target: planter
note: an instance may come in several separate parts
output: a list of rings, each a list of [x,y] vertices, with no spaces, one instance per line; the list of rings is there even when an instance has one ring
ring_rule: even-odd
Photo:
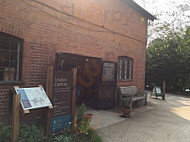
[[[128,109],[122,108],[123,115],[121,116],[127,118],[131,115],[129,114],[133,111],[130,109]]]

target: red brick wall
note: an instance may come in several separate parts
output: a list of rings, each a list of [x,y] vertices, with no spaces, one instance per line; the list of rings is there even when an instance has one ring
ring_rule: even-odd
[[[7,33],[24,39],[23,58],[22,80],[25,84],[22,86],[36,86],[40,84],[45,86],[46,80],[46,70],[48,66],[53,65],[56,52],[66,52],[95,57],[103,58],[104,60],[117,62],[117,56],[128,56],[134,59],[133,76],[133,80],[128,82],[118,82],[118,85],[136,85],[140,90],[144,90],[145,58],[145,54],[147,34],[147,19],[142,17],[141,15],[119,0],[73,0],[58,0],[54,1],[50,0],[30,0],[0,0],[0,32]],[[10,112],[9,107],[11,103],[9,91],[12,85],[4,85],[0,85],[0,120],[8,117]]]

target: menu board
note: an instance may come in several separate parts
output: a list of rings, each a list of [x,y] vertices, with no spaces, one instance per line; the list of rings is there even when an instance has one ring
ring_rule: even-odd
[[[28,110],[32,109],[41,108],[45,107],[52,106],[52,104],[47,96],[46,92],[45,92],[43,87],[35,87],[31,88],[15,88],[16,93],[21,95],[21,103],[23,110]]]

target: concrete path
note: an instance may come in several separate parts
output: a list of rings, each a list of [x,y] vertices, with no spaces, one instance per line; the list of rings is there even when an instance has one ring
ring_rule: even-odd
[[[138,111],[132,115],[130,118],[108,126],[103,127],[97,130],[99,136],[102,138],[103,142],[190,142],[190,95],[189,97],[166,94],[166,101],[162,101],[161,99],[149,99],[148,106],[156,109],[152,109],[145,111]]]

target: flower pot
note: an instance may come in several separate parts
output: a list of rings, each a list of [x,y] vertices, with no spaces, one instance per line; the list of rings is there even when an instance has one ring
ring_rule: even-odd
[[[124,117],[128,118],[130,114],[132,111],[133,110],[129,109],[122,108],[123,116]]]

